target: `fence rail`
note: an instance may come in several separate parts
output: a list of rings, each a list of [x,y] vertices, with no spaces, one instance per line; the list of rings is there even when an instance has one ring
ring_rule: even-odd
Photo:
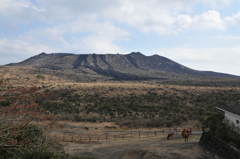
[[[156,130],[125,130],[116,131],[118,130],[104,131],[103,133],[89,134],[81,134],[65,133],[52,135],[48,136],[56,140],[66,142],[72,142],[86,144],[93,144],[116,141],[127,141],[133,139],[145,139],[157,137],[164,137],[169,133],[174,132],[176,137],[177,136],[181,136],[182,129],[160,129]],[[200,135],[202,132],[199,130],[195,129],[194,131],[193,129],[192,135]]]

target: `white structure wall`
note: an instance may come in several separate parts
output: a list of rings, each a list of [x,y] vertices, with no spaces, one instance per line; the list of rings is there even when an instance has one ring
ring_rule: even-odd
[[[223,110],[225,114],[225,119],[231,123],[229,124],[232,124],[236,127],[240,128],[240,115],[235,114],[227,111]]]

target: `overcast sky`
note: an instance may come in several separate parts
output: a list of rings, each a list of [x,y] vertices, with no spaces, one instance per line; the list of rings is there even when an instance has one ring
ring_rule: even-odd
[[[191,68],[202,70],[210,70],[240,75],[240,0],[0,0],[0,65],[12,62],[17,62],[42,52],[60,52],[85,53],[126,53],[134,51],[139,51],[147,55],[158,54],[172,59]]]

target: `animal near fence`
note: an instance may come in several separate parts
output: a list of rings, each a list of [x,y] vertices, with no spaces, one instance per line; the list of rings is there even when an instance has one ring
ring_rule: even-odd
[[[134,139],[138,139],[136,140],[143,139],[147,139],[161,137],[166,137],[168,133],[174,132],[175,133],[175,137],[180,137],[183,129],[159,129],[157,130],[133,130],[129,131],[124,130],[120,131],[106,131],[101,133],[87,134],[83,134],[65,133],[50,135],[50,137],[56,140],[64,142],[72,142],[76,143],[87,144],[108,143],[114,141],[128,141]],[[200,135],[202,131],[198,130],[194,130],[192,134],[193,135]]]

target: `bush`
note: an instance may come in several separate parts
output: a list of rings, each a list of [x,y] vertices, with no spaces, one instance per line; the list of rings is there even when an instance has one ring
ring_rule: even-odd
[[[23,124],[6,123],[0,122],[0,159],[94,159],[90,157],[72,157],[65,154],[64,153],[48,151],[51,145],[50,144],[45,142],[42,130],[37,127],[33,125],[25,124],[27,125]]]
[[[59,159],[62,157],[59,155],[57,155],[52,152],[50,152],[45,148],[37,148],[39,149],[27,150],[23,151],[23,152],[19,158],[20,159]]]
[[[46,148],[45,147],[41,147],[41,148],[30,150],[32,149],[28,150],[23,150],[22,154],[16,159],[93,159],[95,158],[84,156],[86,157],[76,157],[76,156],[74,157],[67,155],[63,153],[59,153],[51,152]]]
[[[45,78],[45,76],[40,74],[36,75],[36,78],[42,80],[46,79]]]
[[[4,121],[0,122],[0,155],[1,153],[0,159],[16,158],[20,156],[21,156],[22,152],[41,146],[44,141],[43,135],[41,130],[37,127],[32,125],[27,124],[29,123],[20,124],[16,124],[8,122],[2,122]]]
[[[5,101],[0,101],[0,106],[7,107],[5,106],[10,106],[11,102],[8,100],[3,100]]]

